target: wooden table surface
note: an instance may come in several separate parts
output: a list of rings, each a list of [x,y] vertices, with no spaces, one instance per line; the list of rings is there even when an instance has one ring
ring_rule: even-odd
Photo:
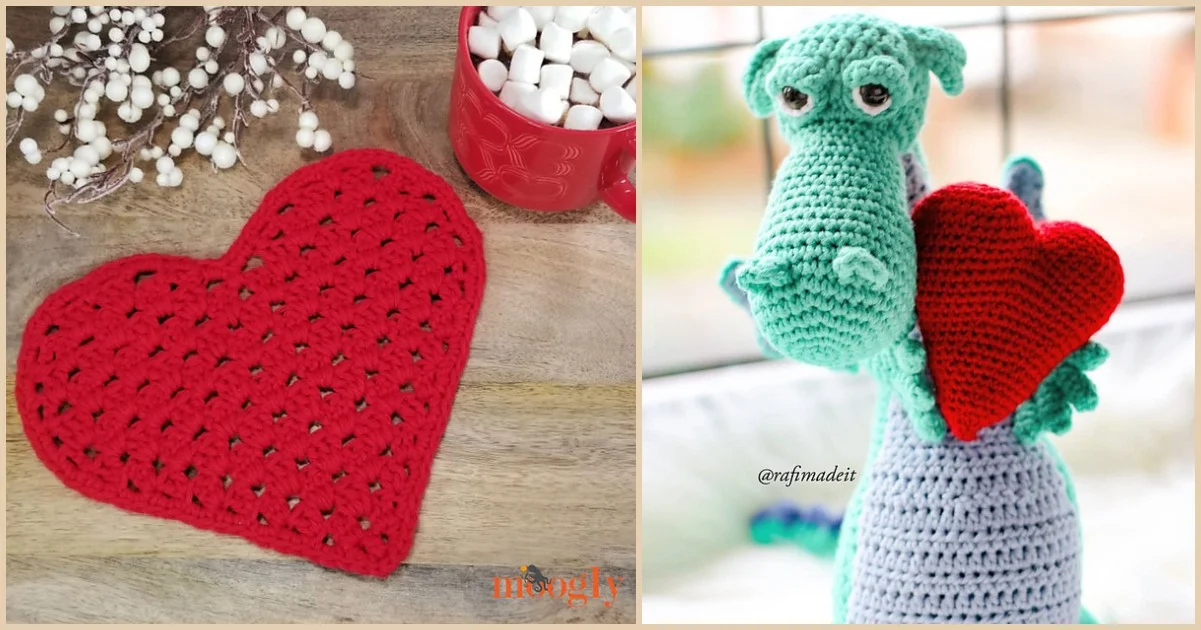
[[[31,168],[10,149],[7,176],[7,620],[11,622],[295,622],[635,621],[635,227],[600,206],[571,213],[543,214],[507,207],[476,188],[457,165],[446,132],[458,9],[452,8],[314,8],[313,12],[353,43],[362,80],[351,94],[329,89],[316,102],[322,123],[335,137],[335,149],[374,146],[408,155],[451,182],[485,235],[488,282],[469,361],[423,505],[415,544],[406,564],[385,581],[333,571],[226,536],[92,502],[62,485],[35,457],[23,433],[11,394],[15,359],[26,320],[49,292],[108,260],[145,251],[215,258],[232,242],[262,195],[279,179],[317,156],[294,145],[295,116],[287,112],[253,123],[244,141],[247,164],[216,174],[193,154],[181,161],[186,183],[179,189],[161,189],[148,181],[93,204],[61,210],[60,217],[81,235],[74,238],[45,217],[41,208],[47,162]],[[493,576],[517,576],[519,565],[535,563],[549,576],[579,575],[598,565],[601,574],[624,578],[613,607],[596,600],[569,608],[562,599],[494,600]],[[19,46],[46,32],[47,9],[7,9],[7,31]],[[43,121],[36,135],[43,144],[58,133]],[[55,106],[50,99],[38,111],[47,119]]]

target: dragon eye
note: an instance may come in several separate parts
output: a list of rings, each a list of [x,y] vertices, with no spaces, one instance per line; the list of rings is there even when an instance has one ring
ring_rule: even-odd
[[[811,110],[813,106],[813,100],[806,94],[791,86],[785,86],[780,93],[780,100],[784,109],[784,113],[791,116],[799,116]]]
[[[884,86],[877,84],[868,84],[855,89],[852,92],[853,99],[856,105],[864,112],[872,116],[877,115],[888,109],[891,104],[891,96],[889,90]]]

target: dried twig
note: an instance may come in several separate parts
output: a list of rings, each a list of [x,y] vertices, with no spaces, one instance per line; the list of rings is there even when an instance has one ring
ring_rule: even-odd
[[[318,128],[310,97],[312,86],[329,79],[350,90],[356,81],[353,47],[301,8],[217,7],[206,10],[196,7],[53,7],[50,16],[51,37],[36,47],[18,51],[6,37],[8,76],[6,144],[10,146],[31,119],[41,119],[38,108],[49,88],[66,83],[79,91],[71,109],[52,112],[63,139],[54,146],[41,147],[31,138],[22,139],[19,146],[27,161],[37,165],[45,154],[58,154],[45,171],[49,182],[44,204],[47,215],[66,229],[54,211],[62,204],[88,203],[109,195],[129,183],[139,183],[146,175],[137,161],[153,162],[154,182],[163,187],[179,186],[184,177],[174,161],[191,150],[210,160],[216,170],[229,168],[242,158],[241,140],[251,121],[280,111],[274,94],[282,88],[299,100],[298,145],[323,152],[333,144],[327,130]],[[176,45],[193,46],[182,67],[172,67],[161,60],[179,57]],[[122,123],[107,126],[98,121],[106,108],[115,108]],[[186,16],[166,34],[166,11]],[[285,68],[297,76],[284,77]]]

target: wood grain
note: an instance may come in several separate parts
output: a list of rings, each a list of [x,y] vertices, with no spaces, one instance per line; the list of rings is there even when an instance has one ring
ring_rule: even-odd
[[[291,171],[319,157],[294,146],[294,116],[286,112],[252,125],[245,139],[247,164],[216,175],[194,157],[183,160],[184,186],[166,191],[146,182],[93,204],[61,210],[59,217],[81,236],[67,233],[43,215],[44,171],[14,158],[7,169],[7,322],[8,388],[6,436],[7,510],[7,619],[14,622],[423,621],[538,621],[633,622],[635,618],[635,229],[600,205],[570,213],[536,213],[501,204],[474,186],[457,165],[445,132],[458,9],[453,8],[315,8],[313,12],[355,44],[362,80],[351,95],[335,90],[319,94],[316,106],[338,149],[376,145],[410,156],[452,184],[484,234],[489,279],[470,358],[425,499],[414,549],[406,564],[386,581],[359,578],[171,521],[132,514],[84,498],[63,486],[37,461],[24,437],[12,397],[13,370],[25,321],[52,290],[113,258],[149,251],[204,257],[218,257],[236,236],[266,190]],[[612,607],[595,600],[569,607],[562,598],[495,600],[493,578],[516,575],[520,564],[536,563],[548,577],[574,577],[593,568],[624,579]],[[45,31],[46,9],[7,9],[8,31],[18,45]],[[50,115],[54,108],[47,101],[37,113]],[[32,129],[51,129],[34,118]]]

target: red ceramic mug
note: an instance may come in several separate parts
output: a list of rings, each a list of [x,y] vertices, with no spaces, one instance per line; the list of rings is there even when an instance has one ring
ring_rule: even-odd
[[[467,34],[483,7],[462,8],[458,28],[458,42],[449,116],[449,133],[456,157],[467,175],[486,192],[509,204],[539,211],[573,211],[601,199],[621,216],[633,222],[636,217],[636,189],[627,176],[636,156],[636,124],[632,122],[619,126],[591,131],[569,130],[536,122],[513,111],[483,84],[472,62],[467,43]]]

